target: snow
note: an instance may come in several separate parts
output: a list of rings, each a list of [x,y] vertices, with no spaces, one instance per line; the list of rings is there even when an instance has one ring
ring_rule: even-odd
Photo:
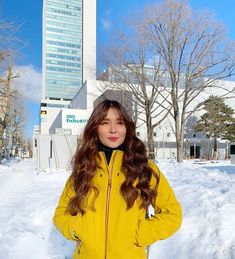
[[[156,162],[168,179],[182,205],[184,214],[182,227],[177,233],[167,240],[158,241],[150,247],[149,259],[187,259],[191,258],[210,259],[235,259],[235,165],[231,165],[229,161],[211,163],[207,162],[185,161],[181,164],[167,160]],[[42,259],[48,259],[52,258],[61,259],[70,258],[74,248],[74,243],[63,238],[55,229],[52,223],[52,216],[65,182],[70,174],[64,170],[48,170],[37,173],[35,160],[25,160],[6,163],[0,165],[0,259],[23,259],[27,258]]]
[[[228,164],[228,162],[213,164],[194,164],[192,162],[185,162],[181,165],[174,163],[160,163],[159,166],[165,174],[172,185],[178,198],[183,206],[183,223],[179,232],[168,240],[158,242],[151,247],[150,259],[161,258],[178,258],[182,259],[195,258],[223,258],[230,259],[235,258],[235,205],[235,166]]]

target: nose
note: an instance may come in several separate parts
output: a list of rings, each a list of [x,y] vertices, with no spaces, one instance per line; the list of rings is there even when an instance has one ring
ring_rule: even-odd
[[[116,133],[116,125],[113,123],[111,123],[110,128],[110,133]]]

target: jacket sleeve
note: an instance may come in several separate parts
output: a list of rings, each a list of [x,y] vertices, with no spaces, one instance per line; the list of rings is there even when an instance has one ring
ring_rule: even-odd
[[[137,244],[140,246],[148,246],[155,242],[159,240],[165,239],[169,237],[173,234],[179,229],[182,222],[182,210],[180,205],[176,198],[174,193],[172,189],[164,175],[160,172],[157,166],[152,162],[148,165],[153,169],[155,173],[157,173],[159,177],[159,183],[157,192],[157,196],[155,206],[155,215],[152,217],[147,219],[143,219],[138,222],[137,239]]]
[[[82,218],[81,214],[75,215],[77,216],[72,216],[68,211],[68,207],[69,201],[72,196],[74,192],[71,187],[71,183],[70,178],[69,178],[66,183],[63,191],[60,198],[56,209],[55,210],[53,220],[55,226],[59,231],[62,235],[64,235],[67,239],[74,240],[80,240],[82,235],[81,230]]]

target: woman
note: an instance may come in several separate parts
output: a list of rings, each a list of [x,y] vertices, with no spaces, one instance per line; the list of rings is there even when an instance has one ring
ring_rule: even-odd
[[[97,105],[90,117],[84,131],[81,143],[77,150],[73,160],[73,170],[65,186],[54,215],[54,223],[58,230],[68,239],[77,241],[77,247],[72,258],[87,259],[147,259],[146,247],[158,240],[165,239],[178,230],[181,224],[182,214],[180,205],[166,179],[155,164],[148,159],[144,144],[136,136],[135,125],[123,107],[116,101],[105,100]],[[155,215],[150,218],[146,217],[146,212],[151,204],[155,210]]]

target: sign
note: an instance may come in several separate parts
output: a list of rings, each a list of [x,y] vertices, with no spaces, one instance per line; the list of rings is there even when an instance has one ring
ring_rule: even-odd
[[[76,116],[74,115],[69,114],[67,115],[66,116],[66,122],[69,123],[76,123],[85,124],[87,121],[87,119],[81,118],[76,118]]]

